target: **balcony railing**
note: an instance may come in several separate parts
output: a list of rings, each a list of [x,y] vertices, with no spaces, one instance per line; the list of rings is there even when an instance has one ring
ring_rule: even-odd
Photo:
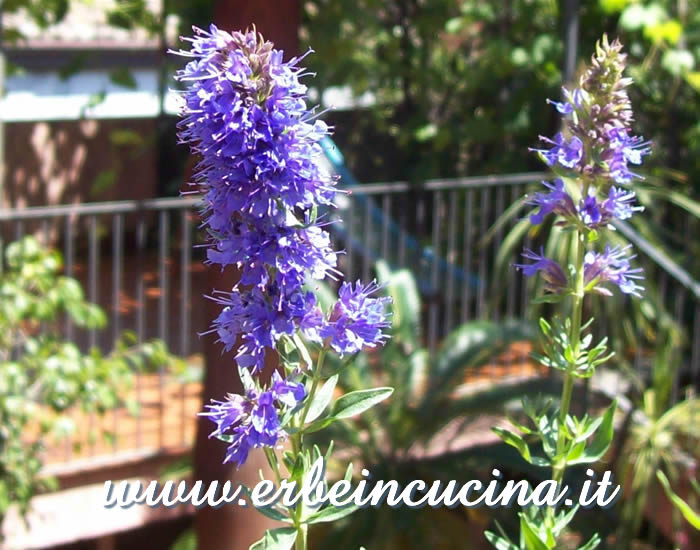
[[[495,256],[517,217],[500,225],[496,223],[508,206],[524,195],[527,186],[541,180],[542,174],[532,173],[433,181],[417,186],[407,183],[357,185],[337,197],[338,210],[327,213],[337,222],[330,226],[335,247],[344,251],[339,264],[347,279],[371,278],[375,261],[382,258],[395,268],[406,267],[415,274],[426,306],[423,337],[431,350],[439,346],[442,336],[463,322],[475,319],[497,319],[526,316],[528,304],[528,283],[516,269],[508,269],[501,279],[494,278]],[[210,323],[200,304],[209,293],[203,249],[196,198],[167,198],[162,199],[84,204],[0,211],[0,234],[5,243],[31,233],[63,253],[65,274],[79,279],[88,299],[108,311],[109,329],[87,331],[65,324],[65,335],[83,347],[98,346],[107,351],[122,330],[132,330],[140,342],[152,338],[161,338],[173,353],[185,357],[193,367],[201,366],[201,354],[205,345],[216,345],[212,336],[197,337]],[[121,409],[108,414],[106,418],[81,418],[85,431],[51,451],[48,461],[54,466],[127,452],[138,453],[188,448],[193,441],[195,413],[199,410],[199,383],[173,377],[165,368],[156,373],[139,375],[134,391],[142,413],[134,418]],[[700,384],[700,326],[698,282],[641,238],[626,224],[619,231],[635,242],[648,278],[656,280],[664,303],[686,334],[675,392],[681,386]],[[108,430],[118,435],[108,445],[86,435],[86,431]],[[648,350],[638,349],[633,355],[633,367],[644,370]],[[510,371],[521,368],[524,363],[515,361]],[[525,246],[532,244],[526,235]]]

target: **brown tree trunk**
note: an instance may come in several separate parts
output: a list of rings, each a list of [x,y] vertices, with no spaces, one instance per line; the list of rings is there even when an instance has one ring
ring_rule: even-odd
[[[284,49],[286,59],[298,53],[297,36],[300,12],[299,0],[229,0],[218,2],[215,11],[215,25],[224,30],[244,30],[254,24],[259,32],[279,49]],[[215,509],[205,507],[199,510],[195,519],[199,550],[245,550],[263,535],[266,529],[274,527],[275,523],[253,509],[243,508],[231,504]],[[252,452],[245,465],[239,470],[229,464],[222,464],[226,445],[222,441],[207,438],[214,425],[208,420],[200,417],[194,451],[194,479],[204,481],[205,488],[214,479],[222,483],[229,479],[252,488],[258,480],[258,471],[262,469],[267,479],[272,479],[262,451]],[[241,393],[242,387],[233,359],[233,353],[224,354],[214,335],[208,335],[205,356],[206,369],[203,392],[203,402],[207,403],[211,399],[221,399],[228,393]],[[222,273],[216,266],[209,268],[209,286],[213,289],[228,290],[235,284],[237,276],[231,268]],[[207,318],[214,319],[220,311],[220,306],[207,299]],[[274,367],[274,361],[272,357],[264,372],[268,378]]]

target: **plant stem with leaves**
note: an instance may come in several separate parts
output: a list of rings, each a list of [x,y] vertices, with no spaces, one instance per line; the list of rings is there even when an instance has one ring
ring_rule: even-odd
[[[605,36],[596,46],[596,52],[575,89],[563,89],[564,102],[548,100],[564,118],[564,129],[552,139],[541,137],[545,147],[535,150],[554,173],[554,182],[543,182],[546,190],[528,198],[528,204],[535,207],[529,221],[537,226],[549,215],[557,216],[557,224],[571,235],[568,264],[563,266],[539,253],[526,249],[524,256],[530,263],[517,265],[528,276],[541,275],[546,293],[533,301],[563,304],[570,296],[571,308],[563,319],[556,315],[550,322],[540,318],[543,354],[533,354],[543,365],[563,371],[564,380],[561,399],[557,409],[549,403],[524,401],[524,411],[535,428],[514,423],[523,432],[541,443],[544,456],[534,455],[523,435],[504,429],[495,430],[505,442],[517,448],[523,458],[531,464],[551,469],[553,481],[561,488],[568,466],[595,463],[603,457],[610,445],[613,435],[614,401],[601,418],[591,418],[586,412],[581,418],[570,413],[575,380],[592,377],[597,367],[613,355],[607,352],[607,337],[591,348],[593,318],[583,322],[583,301],[588,294],[612,295],[610,287],[618,287],[621,292],[638,298],[644,289],[635,282],[642,278],[638,268],[632,268],[627,250],[607,244],[602,251],[595,251],[617,220],[625,220],[643,208],[634,205],[635,193],[629,189],[634,180],[640,178],[630,167],[641,164],[643,156],[650,152],[649,143],[631,133],[632,109],[625,89],[632,81],[623,77],[625,58],[619,41],[609,42]],[[486,536],[497,548],[537,550],[550,550],[558,547],[560,537],[577,512],[578,506],[560,512],[550,507],[544,512],[531,505],[520,512],[520,538],[518,544],[513,543],[502,530],[500,535],[488,531]],[[597,534],[579,548],[591,550],[601,542]]]

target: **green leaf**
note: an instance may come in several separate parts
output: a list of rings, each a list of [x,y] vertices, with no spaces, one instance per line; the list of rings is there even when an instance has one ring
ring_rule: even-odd
[[[313,362],[310,354],[305,344],[298,333],[294,333],[293,340],[300,355],[303,360],[306,364],[310,370],[313,366]]]
[[[600,537],[596,532],[589,540],[585,545],[581,546],[578,550],[593,550],[599,545],[601,541]]]
[[[540,539],[536,531],[529,523],[524,514],[520,514],[520,522],[521,536],[527,550],[549,550],[548,546]]]
[[[686,50],[672,49],[668,49],[664,54],[661,60],[661,66],[674,76],[680,76],[693,70],[695,62],[692,53]]]
[[[609,14],[618,13],[622,11],[626,7],[630,0],[599,0],[599,5],[605,12]]]
[[[317,419],[323,412],[332,400],[334,390],[338,380],[338,375],[336,374],[327,380],[315,395],[307,413],[306,422],[310,423]]]
[[[450,34],[454,34],[460,31],[464,27],[465,19],[461,17],[453,17],[446,21],[445,26],[445,31]]]
[[[525,460],[530,464],[532,459],[528,445],[521,436],[507,429],[493,426],[492,431],[496,433],[504,442],[516,448],[523,458]]]
[[[377,262],[379,281],[386,285],[386,290],[393,300],[392,309],[392,337],[413,350],[416,346],[416,341],[420,332],[420,322],[421,302],[420,295],[415,278],[409,270],[405,269],[392,272],[390,274],[386,273],[386,269],[382,269],[382,262]]]
[[[558,303],[563,299],[561,295],[557,294],[547,293],[534,298],[530,302],[533,304],[554,303]]]
[[[289,550],[295,542],[297,535],[296,529],[292,527],[286,527],[266,531],[262,539],[261,539],[252,545],[249,550]]]
[[[255,507],[256,510],[262,514],[274,520],[289,523],[293,522],[289,517],[271,506],[265,506],[263,507]],[[249,488],[243,486],[242,488],[247,497],[249,502],[252,502],[251,497],[251,492]]]
[[[358,415],[387,398],[394,392],[393,388],[384,387],[365,390],[361,390],[348,393],[342,396],[335,402],[331,416],[336,419],[340,419],[352,417]]]
[[[686,82],[698,92],[700,92],[700,71],[693,71],[691,72],[687,72],[684,76]]]
[[[332,416],[325,416],[327,417],[317,419],[317,420],[307,425],[303,428],[303,432],[308,434],[316,432],[321,430],[325,428],[334,422],[336,418]]]
[[[683,516],[695,529],[700,530],[700,514],[696,512],[682,499],[671,489],[668,479],[661,471],[657,471],[656,476],[662,485],[667,496],[678,510],[680,511]]]
[[[345,506],[341,508],[337,508],[333,506],[328,506],[308,518],[304,523],[312,524],[336,521],[353,513],[358,509],[358,505],[350,504],[352,505]]]
[[[648,27],[652,27],[659,24],[668,17],[664,8],[657,4],[651,4],[647,6],[635,3],[625,8],[620,17],[619,24],[622,28],[628,31],[634,31]]]
[[[616,408],[616,400],[609,407],[604,415],[602,423],[596,432],[593,440],[580,457],[569,462],[570,465],[592,463],[599,461],[605,454],[609,447],[613,437],[613,421]]]
[[[505,538],[498,535],[490,531],[485,531],[484,534],[487,540],[493,545],[496,550],[519,550],[518,546],[515,545]]]
[[[644,36],[653,42],[662,42],[664,41],[672,45],[677,44],[683,32],[683,26],[676,20],[668,20],[661,23],[645,27],[644,32]]]

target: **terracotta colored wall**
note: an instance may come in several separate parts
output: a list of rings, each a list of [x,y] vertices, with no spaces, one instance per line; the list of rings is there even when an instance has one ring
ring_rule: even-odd
[[[17,207],[39,206],[111,200],[153,198],[157,188],[157,152],[154,148],[156,124],[155,119],[133,119],[129,120],[93,120],[8,123],[6,127],[6,155],[7,167],[3,206]],[[111,180],[111,185],[99,185],[100,180],[103,184]]]

